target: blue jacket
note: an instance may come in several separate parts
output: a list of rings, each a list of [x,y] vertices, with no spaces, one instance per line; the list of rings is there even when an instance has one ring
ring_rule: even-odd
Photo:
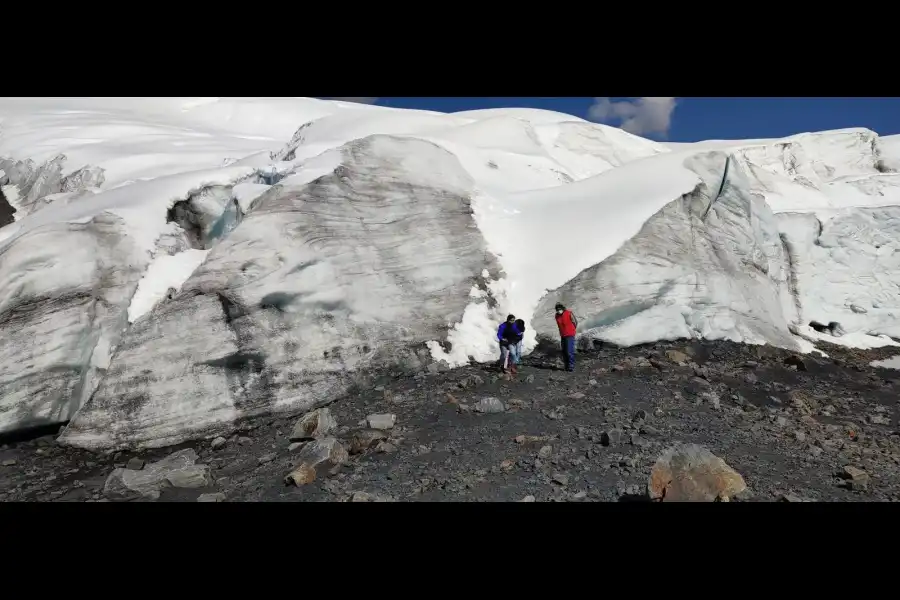
[[[505,321],[498,327],[497,338],[501,343],[504,339],[512,343],[516,343],[522,339],[522,334],[514,324],[509,324]]]

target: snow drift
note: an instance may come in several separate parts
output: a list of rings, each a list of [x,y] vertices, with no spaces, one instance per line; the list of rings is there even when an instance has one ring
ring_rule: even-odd
[[[530,322],[527,347],[540,335],[556,336],[551,307],[560,298],[580,316],[582,337],[630,344],[690,336],[768,344],[808,351],[821,339],[857,346],[896,344],[900,280],[900,138],[860,129],[804,134],[783,139],[662,144],[557,112],[505,109],[446,114],[298,98],[0,99],[0,432],[72,420],[60,441],[88,448],[155,446],[226,432],[241,418],[273,411],[297,411],[328,403],[375,373],[417,371],[493,359],[495,323],[510,311]]]

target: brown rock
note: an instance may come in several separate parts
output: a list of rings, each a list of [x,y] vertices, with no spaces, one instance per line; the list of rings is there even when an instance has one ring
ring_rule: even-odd
[[[338,424],[331,414],[328,408],[320,408],[304,415],[295,425],[289,439],[294,442],[322,437],[326,435]]]
[[[350,434],[349,450],[350,454],[359,454],[364,452],[378,442],[388,439],[388,434],[384,431],[372,429],[361,429],[355,431]]]
[[[670,349],[665,352],[666,357],[668,360],[677,364],[682,364],[686,363],[690,361],[690,357],[684,353],[677,350]]]
[[[315,468],[305,464],[302,464],[285,477],[285,484],[290,485],[301,486],[313,482],[316,477],[316,473]]]
[[[813,414],[809,404],[809,396],[801,390],[793,390],[788,393],[792,406],[803,415],[808,415]]]
[[[747,486],[742,477],[722,460],[703,447],[695,444],[679,444],[668,449],[659,457],[651,472],[648,487],[648,494],[653,500],[676,502],[700,502],[729,501],[734,496],[745,490]]]
[[[847,487],[852,490],[863,491],[867,489],[870,477],[868,473],[858,468],[851,466],[845,466],[841,473],[841,477],[845,479]]]

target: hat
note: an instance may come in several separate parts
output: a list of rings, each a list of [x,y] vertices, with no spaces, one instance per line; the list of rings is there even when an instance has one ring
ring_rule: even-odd
[[[559,303],[556,303],[555,308],[557,310],[561,309],[565,309],[565,306],[561,303],[557,302]]]
[[[513,321],[515,320],[515,316],[513,314],[509,314],[506,319],[508,321]]]

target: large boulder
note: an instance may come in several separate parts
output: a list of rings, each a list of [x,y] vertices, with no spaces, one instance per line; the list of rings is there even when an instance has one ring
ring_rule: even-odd
[[[704,447],[694,444],[677,444],[663,452],[652,469],[648,484],[648,494],[652,500],[671,502],[699,502],[728,501],[748,488],[742,477],[722,460]]]

